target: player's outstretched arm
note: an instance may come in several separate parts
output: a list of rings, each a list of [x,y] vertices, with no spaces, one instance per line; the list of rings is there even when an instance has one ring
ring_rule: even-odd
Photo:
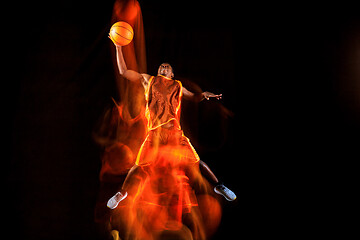
[[[150,76],[147,74],[141,74],[137,72],[132,70],[128,70],[124,59],[121,46],[115,44],[116,48],[116,53],[117,63],[120,75],[122,75],[122,76],[130,81],[134,81],[135,82],[140,81],[144,87],[146,86],[149,80]]]
[[[191,92],[185,88],[183,86],[182,90],[183,92],[183,96],[188,99],[193,101],[198,102],[202,101],[204,99],[210,100],[208,99],[213,98],[219,99],[218,100],[222,98],[222,94],[216,94],[209,92],[204,92],[197,94]]]

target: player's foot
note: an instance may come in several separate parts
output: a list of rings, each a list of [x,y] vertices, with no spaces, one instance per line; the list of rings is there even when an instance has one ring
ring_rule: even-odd
[[[217,185],[214,189],[215,192],[220,195],[224,196],[225,199],[229,201],[233,201],[237,198],[235,194],[229,189],[222,184],[218,184],[220,185]]]
[[[109,199],[107,203],[107,207],[111,209],[115,209],[121,201],[125,199],[127,197],[128,193],[126,191],[125,194],[120,193],[122,192],[117,192],[114,196]]]

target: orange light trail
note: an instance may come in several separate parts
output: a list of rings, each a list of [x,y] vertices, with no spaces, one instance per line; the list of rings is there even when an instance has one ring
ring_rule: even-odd
[[[149,96],[149,88],[144,92],[141,87],[117,75],[117,84],[120,103],[115,102],[114,108],[108,111],[100,128],[101,133],[96,139],[105,147],[100,174],[100,184],[122,184],[118,177],[127,174],[132,165],[136,164],[141,169],[130,181],[127,198],[119,203],[117,208],[110,212],[110,220],[101,220],[115,239],[128,240],[195,239],[206,239],[214,234],[220,223],[222,213],[220,204],[215,196],[213,188],[202,175],[199,169],[199,157],[188,139],[184,135],[179,126],[171,130],[156,126],[150,125],[151,114],[145,103]],[[134,39],[129,45],[123,48],[124,58],[129,68],[141,72],[146,72],[145,42],[140,5],[135,1],[115,1],[113,16],[113,22],[120,21],[127,21],[134,28]],[[175,117],[168,119],[159,126],[163,126],[172,121],[179,121],[181,103],[181,99],[175,108]],[[100,193],[100,199],[107,199],[110,193]],[[161,144],[165,135],[169,144]],[[147,155],[141,161],[139,152]],[[173,139],[180,139],[186,144],[181,144]],[[183,94],[180,90],[179,100]],[[116,66],[116,60],[114,56],[114,66]],[[181,82],[176,81],[181,88]]]

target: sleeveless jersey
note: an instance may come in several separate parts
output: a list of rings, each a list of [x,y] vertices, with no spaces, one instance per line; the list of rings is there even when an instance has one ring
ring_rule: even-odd
[[[180,81],[171,79],[160,75],[156,76],[157,77],[152,76],[149,81],[147,88],[145,92],[145,98],[147,102],[146,106],[146,110],[145,114],[148,121],[148,131],[153,130],[168,123],[173,120],[177,123],[177,128],[181,130],[180,123],[180,111],[182,92],[182,85]]]

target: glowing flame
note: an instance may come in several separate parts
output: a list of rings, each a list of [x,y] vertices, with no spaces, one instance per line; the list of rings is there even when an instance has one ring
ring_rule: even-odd
[[[115,105],[111,112],[110,123],[116,126],[119,135],[114,143],[105,148],[100,175],[100,182],[112,181],[111,176],[125,175],[136,162],[136,153],[141,152],[138,156],[137,163],[139,169],[129,182],[128,196],[115,210],[111,211],[110,227],[111,233],[120,239],[205,239],[213,234],[219,225],[222,214],[220,204],[213,195],[212,187],[202,175],[199,169],[199,158],[188,140],[178,128],[169,129],[158,128],[149,132],[145,131],[147,124],[145,116],[145,110],[135,118],[125,118],[123,105]],[[150,139],[144,139],[147,132]],[[123,182],[117,182],[118,188]]]
[[[120,187],[123,183],[118,176],[125,176],[131,167],[137,162],[139,169],[129,182],[128,197],[118,205],[117,209],[109,211],[106,207],[106,200],[115,193],[112,188],[105,187],[100,192],[96,212],[97,221],[104,225],[108,232],[114,239],[131,240],[139,239],[143,240],[172,239],[206,239],[214,233],[219,225],[222,214],[220,204],[214,196],[213,188],[201,174],[199,167],[199,159],[195,151],[186,137],[182,135],[182,131],[165,130],[168,136],[175,136],[189,144],[180,144],[176,141],[171,144],[162,144],[160,138],[163,133],[154,130],[151,142],[152,146],[145,146],[143,143],[148,133],[145,103],[145,94],[142,86],[123,79],[115,70],[117,79],[118,93],[121,98],[119,102],[114,101],[115,105],[105,113],[95,137],[96,141],[105,148],[102,160],[102,167],[100,173],[100,181],[102,185],[111,184]],[[116,1],[114,6],[112,22],[126,21],[134,28],[134,40],[122,49],[128,68],[140,72],[146,72],[145,40],[140,6],[137,1],[131,0],[127,1]],[[139,151],[146,155],[141,163],[136,160]],[[114,66],[116,70],[116,60],[113,55]],[[115,53],[115,49],[112,49],[111,53]]]
[[[217,200],[212,196],[208,194],[211,188],[205,179],[201,175],[198,162],[189,165],[186,152],[188,151],[175,146],[164,145],[156,147],[152,157],[154,161],[150,164],[141,166],[141,173],[135,175],[134,179],[130,182],[129,195],[114,211],[111,221],[112,226],[119,231],[121,239],[174,239],[169,236],[176,237],[175,239],[205,239],[213,233],[214,233],[221,219],[221,209]]]

